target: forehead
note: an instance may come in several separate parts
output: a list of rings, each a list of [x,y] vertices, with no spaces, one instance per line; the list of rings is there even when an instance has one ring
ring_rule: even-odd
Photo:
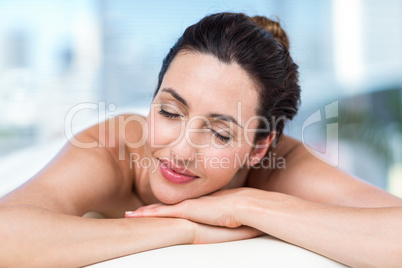
[[[188,52],[181,52],[176,57],[171,64],[164,77],[161,88],[172,88],[180,94],[188,103],[192,112],[200,114],[214,112],[236,116],[241,112],[241,121],[246,121],[251,117],[255,115],[258,102],[258,94],[254,83],[244,69],[235,63],[226,64],[220,61],[215,57],[211,55]]]

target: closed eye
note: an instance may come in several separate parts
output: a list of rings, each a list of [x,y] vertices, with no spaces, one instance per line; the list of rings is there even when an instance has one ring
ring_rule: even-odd
[[[230,141],[231,137],[227,137],[220,134],[216,131],[210,128],[211,132],[212,132],[213,136],[217,138],[224,143],[226,143]],[[182,116],[179,114],[174,114],[166,111],[161,108],[161,109],[158,113],[163,116],[167,118],[177,118]]]
[[[225,143],[229,142],[231,138],[229,137],[223,136],[221,135],[216,131],[212,129],[211,130],[214,136],[220,140]]]
[[[170,118],[177,118],[181,116],[182,115],[170,113],[166,111],[161,108],[161,109],[158,113],[165,117]]]

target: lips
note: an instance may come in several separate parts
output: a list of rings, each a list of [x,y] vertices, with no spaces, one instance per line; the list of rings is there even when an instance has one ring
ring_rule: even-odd
[[[199,178],[199,177],[195,175],[195,174],[183,167],[179,167],[175,165],[169,161],[161,159],[159,159],[159,168],[162,175],[165,179],[173,183],[180,184],[188,183],[195,180]]]

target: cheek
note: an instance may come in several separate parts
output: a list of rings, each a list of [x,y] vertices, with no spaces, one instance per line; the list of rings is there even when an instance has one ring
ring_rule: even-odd
[[[234,151],[230,149],[212,149],[208,151],[208,155],[204,156],[203,168],[209,184],[224,186],[230,181],[240,168],[240,160],[243,160],[245,154],[240,151]],[[199,159],[196,160],[200,161]]]
[[[162,118],[158,115],[154,115],[154,117],[150,119],[148,117],[147,121],[148,129],[150,130],[149,137],[146,144],[152,148],[159,148],[167,146],[165,145],[173,144],[181,139],[184,135],[184,125],[182,121],[178,120],[169,120]]]

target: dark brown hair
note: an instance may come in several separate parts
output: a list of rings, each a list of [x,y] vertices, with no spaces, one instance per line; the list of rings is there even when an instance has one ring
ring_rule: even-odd
[[[205,17],[197,23],[187,28],[183,34],[169,52],[163,62],[159,77],[157,88],[154,94],[154,98],[160,87],[165,74],[176,55],[183,50],[212,55],[225,63],[237,63],[246,71],[256,84],[259,96],[259,104],[255,112],[264,119],[259,122],[260,131],[255,134],[254,142],[257,142],[273,131],[276,131],[276,138],[280,137],[283,131],[285,121],[293,118],[297,112],[300,101],[300,88],[298,84],[298,67],[293,61],[289,54],[289,43],[287,35],[277,22],[261,16],[249,17],[241,13],[217,13]]]

